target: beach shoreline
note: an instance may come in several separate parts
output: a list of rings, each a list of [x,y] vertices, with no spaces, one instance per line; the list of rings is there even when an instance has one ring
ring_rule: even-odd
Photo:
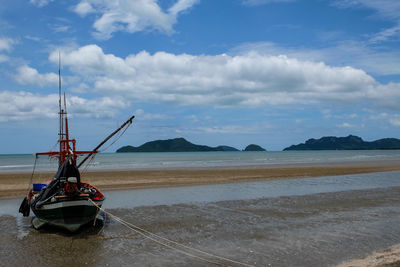
[[[254,166],[219,167],[173,168],[164,168],[124,170],[100,170],[81,172],[81,180],[94,185],[103,191],[111,190],[134,189],[196,185],[233,183],[244,182],[317,177],[343,175],[379,172],[396,171],[400,170],[400,163],[394,161],[372,161],[315,163],[281,164]],[[0,173],[0,199],[23,197],[27,192],[31,175],[31,173]],[[51,179],[55,172],[42,172],[34,175],[33,182],[42,182]]]

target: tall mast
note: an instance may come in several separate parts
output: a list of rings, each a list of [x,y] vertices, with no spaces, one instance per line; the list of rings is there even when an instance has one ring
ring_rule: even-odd
[[[65,140],[64,125],[64,118],[65,112],[62,105],[61,81],[61,61],[60,50],[59,52],[59,68],[58,72],[59,84],[58,82],[59,88],[59,143],[60,147],[59,154],[59,165],[61,165],[65,159],[65,152],[67,149]]]
[[[69,139],[69,135],[68,120],[67,113],[66,98],[65,91],[64,94],[64,107],[65,123],[65,136],[66,144],[65,148],[68,155],[70,152]]]
[[[84,160],[82,160],[78,166],[78,168],[90,157],[94,154],[99,152],[99,148],[117,133],[127,125],[132,123],[134,116],[132,116],[123,124],[116,130],[111,134],[92,151],[76,151],[76,139],[70,139],[69,134],[67,112],[66,97],[64,91],[64,103],[62,103],[61,77],[61,57],[59,51],[59,72],[58,70],[59,78],[59,140],[58,138],[59,146],[59,151],[55,151],[36,153],[36,155],[40,155],[57,156],[59,161],[59,165],[63,164],[66,159],[71,155],[76,163],[77,159],[77,156],[84,154],[89,154]]]
[[[59,152],[59,164],[61,164],[61,157],[63,142],[62,144],[63,132],[63,123],[62,112],[61,93],[61,67],[60,50],[59,52],[59,68],[58,72],[59,84],[58,82],[59,88],[59,143],[60,147]]]
[[[61,115],[62,106],[61,101],[61,65],[60,50],[59,52],[59,68],[58,72],[59,76],[58,74],[59,78],[58,76],[59,80],[58,78],[59,84],[58,82],[59,87],[58,85],[59,89],[59,110]]]

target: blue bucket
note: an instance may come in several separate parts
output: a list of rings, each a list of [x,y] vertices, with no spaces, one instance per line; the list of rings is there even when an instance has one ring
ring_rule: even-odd
[[[33,183],[33,191],[36,192],[40,192],[43,188],[47,186],[47,184],[37,183]]]

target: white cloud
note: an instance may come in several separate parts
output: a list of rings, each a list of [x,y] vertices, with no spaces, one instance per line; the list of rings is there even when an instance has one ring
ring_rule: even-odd
[[[61,52],[62,64],[66,66],[73,66],[74,70],[73,71],[81,75],[93,76],[105,75],[109,75],[113,77],[122,77],[133,76],[135,73],[135,69],[125,63],[124,59],[115,56],[111,54],[104,54],[101,48],[96,45],[88,45],[80,48],[76,50],[68,51]],[[58,63],[59,57],[58,51],[51,53],[49,58],[53,63]]]
[[[111,38],[113,33],[120,31],[132,33],[145,30],[156,30],[170,35],[173,31],[173,26],[177,21],[179,14],[187,10],[200,0],[178,0],[165,12],[159,5],[156,0],[138,0],[134,1],[126,0],[118,0],[114,1],[102,0],[82,0],[79,4],[75,6],[74,11],[82,17],[90,13],[96,13],[100,15],[96,20],[93,25],[96,31],[94,34],[98,39],[107,39]]]
[[[16,92],[2,91],[0,94],[0,99],[3,101],[0,101],[0,122],[4,122],[18,120],[26,120],[34,118],[47,117],[54,117],[57,115],[58,95],[50,95],[44,96],[36,94],[25,92]]]
[[[266,4],[277,3],[294,2],[298,0],[244,0],[241,2],[245,5],[254,6]]]
[[[369,41],[372,43],[376,43],[385,41],[389,39],[394,36],[400,36],[400,24],[399,24],[395,26],[384,30],[372,36]]]
[[[62,32],[67,32],[70,28],[69,26],[61,25],[52,25],[50,26],[53,30],[53,31],[57,33]]]
[[[400,1],[396,0],[383,0],[379,1],[373,0],[333,0],[332,2],[334,6],[341,8],[368,8],[376,11],[376,16],[383,19],[395,22],[395,25],[379,32],[371,36],[369,41],[372,43],[376,43],[385,41],[395,37],[400,38]]]
[[[239,125],[223,125],[223,126],[203,127],[199,127],[195,130],[201,133],[202,132],[212,134],[251,134],[260,133],[260,128],[258,127],[254,127]]]
[[[75,6],[74,11],[81,16],[84,16],[90,13],[94,13],[95,11],[95,10],[90,3],[81,1],[78,5]]]
[[[400,127],[400,116],[395,117],[397,118],[393,118],[388,121],[394,126]]]
[[[2,37],[4,38],[0,38],[0,51],[9,51],[11,50],[13,45],[16,44],[16,41],[10,38],[6,38]]]
[[[9,57],[5,55],[0,54],[0,63],[4,62],[9,61]]]
[[[271,124],[273,123],[260,121],[253,123],[248,123],[247,125],[229,124],[222,125],[206,126],[194,126],[193,128],[184,130],[187,132],[190,132],[204,134],[202,133],[211,134],[264,134],[274,129],[276,129],[276,125]],[[210,124],[212,123],[207,123]]]
[[[340,128],[354,128],[358,127],[355,125],[344,122],[345,123],[343,123],[339,125],[336,125]]]
[[[84,83],[80,83],[78,80],[78,83],[73,85],[73,86],[68,88],[68,91],[70,91],[74,93],[83,93],[88,92],[89,88],[90,87],[86,84]],[[71,83],[73,83],[72,81]]]
[[[358,115],[354,113],[347,116],[352,119],[358,118]]]
[[[398,127],[400,127],[400,114],[391,114],[384,112],[382,113],[376,114],[372,114],[369,118],[370,120],[381,121],[389,122],[391,125]]]
[[[359,115],[355,113],[347,114],[332,114],[332,111],[328,110],[323,110],[322,113],[323,114],[325,118],[345,119],[358,119]]]
[[[393,110],[398,110],[400,109],[399,105],[400,101],[400,83],[394,83],[390,83],[385,85],[379,85],[374,88],[370,88],[370,89],[367,95],[372,100],[381,106],[383,106],[389,108]]]
[[[224,54],[212,56],[203,55],[199,56],[184,54],[177,55],[163,52],[159,52],[152,55],[144,51],[124,58],[104,53],[101,48],[96,45],[90,45],[68,52],[62,53],[63,64],[69,67],[77,75],[81,75],[84,79],[93,81],[95,91],[108,95],[120,95],[131,100],[167,102],[173,102],[184,105],[240,106],[251,107],[267,105],[322,103],[326,101],[337,103],[352,103],[363,100],[385,98],[386,94],[393,96],[398,84],[387,86],[380,85],[369,75],[362,70],[349,67],[333,67],[320,62],[301,60],[283,55],[279,56],[263,55],[255,52],[234,56]],[[52,53],[49,58],[55,63],[58,59],[58,53]],[[400,99],[395,95],[395,100]]]
[[[275,55],[284,54],[300,60],[322,61],[332,65],[349,65],[357,68],[362,69],[368,73],[379,75],[400,75],[400,61],[397,59],[400,58],[400,51],[394,50],[387,50],[380,48],[370,47],[364,43],[353,41],[344,41],[334,46],[317,49],[309,49],[289,48],[283,47],[271,42],[246,43],[232,49],[232,53],[239,54],[245,54],[249,51],[256,51],[261,54],[266,55]]]
[[[80,117],[93,117],[97,118],[110,117],[114,117],[119,110],[127,107],[129,102],[119,97],[104,97],[96,99],[87,99],[75,96],[72,96],[67,99],[68,112],[73,115],[77,115]]]
[[[0,91],[0,98],[0,122],[14,121],[41,118],[54,118],[57,116],[58,106],[58,94],[43,95],[26,92],[20,91],[22,92]],[[119,109],[127,106],[127,102],[121,99],[106,97],[95,99],[86,99],[76,96],[72,96],[67,98],[67,108],[70,115],[77,115],[80,117],[113,117]]]
[[[169,117],[164,114],[162,114],[150,113],[146,112],[142,109],[137,109],[134,113],[135,115],[137,120],[163,120],[168,118]]]
[[[374,0],[332,0],[332,5],[342,8],[363,8],[361,7],[372,9],[376,11],[380,17],[387,19],[393,20],[397,20],[400,16],[400,2],[397,0],[382,0],[378,1]]]
[[[23,37],[27,38],[25,39],[31,40],[36,42],[40,42],[41,40],[42,39],[36,36],[27,35]]]
[[[369,119],[374,120],[386,120],[388,119],[390,115],[388,113],[384,112],[383,113],[375,114],[371,114],[369,118]]]
[[[30,0],[30,3],[35,5],[39,7],[42,7],[48,5],[49,3],[55,1],[53,0]]]
[[[176,21],[176,17],[180,14],[179,13],[183,12],[187,10],[200,1],[201,0],[178,0],[176,3],[169,8],[169,14],[171,14],[174,18]]]
[[[54,73],[51,73],[41,74],[35,69],[26,65],[25,65],[18,67],[17,72],[14,76],[14,78],[18,83],[23,84],[27,84],[34,85],[42,87],[50,85],[55,87],[58,83],[58,75]]]

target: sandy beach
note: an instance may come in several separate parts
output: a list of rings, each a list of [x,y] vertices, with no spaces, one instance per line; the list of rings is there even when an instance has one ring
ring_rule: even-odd
[[[228,201],[202,206],[175,205],[169,208],[162,206],[151,208],[138,208],[127,211],[114,210],[122,214],[136,214],[131,220],[137,219],[137,214],[143,210],[142,219],[148,218],[154,220],[143,224],[147,226],[162,224],[161,229],[152,229],[165,234],[179,232],[185,230],[192,240],[199,237],[198,230],[205,231],[204,225],[210,225],[209,220],[219,221],[215,224],[216,228],[204,236],[217,235],[211,241],[221,253],[233,256],[235,242],[245,243],[258,253],[253,263],[244,251],[240,257],[257,266],[267,260],[274,262],[275,258],[289,252],[279,250],[286,249],[295,253],[305,253],[307,246],[311,251],[322,244],[326,245],[324,254],[327,260],[321,263],[317,257],[312,263],[322,266],[334,266],[339,263],[330,253],[334,251],[341,257],[347,258],[352,255],[339,247],[331,248],[331,244],[347,242],[348,247],[354,246],[352,238],[346,236],[360,230],[356,229],[348,230],[346,224],[352,225],[363,221],[369,222],[358,229],[370,229],[380,224],[368,224],[376,218],[374,213],[379,214],[381,209],[386,212],[384,207],[395,207],[398,200],[398,189],[362,191],[356,194],[347,192],[297,197],[243,201]],[[279,165],[243,167],[231,167],[160,169],[89,171],[82,173],[82,180],[91,183],[104,191],[123,189],[134,189],[209,184],[220,184],[313,177],[317,179],[327,176],[395,171],[400,169],[400,163],[393,161],[377,161],[375,162],[343,162],[331,163]],[[400,258],[400,245],[386,244],[386,241],[376,246],[386,248],[375,251],[366,249],[366,253],[355,252],[353,257],[339,265],[340,267],[361,266],[399,266]],[[1,173],[0,178],[0,198],[7,199],[23,197],[27,190],[31,173]],[[161,266],[164,262],[158,258],[149,262],[147,256],[135,253],[145,266],[156,263]],[[384,229],[390,232],[397,216],[394,209],[390,214],[392,222],[388,220],[386,228],[373,230],[378,233]],[[286,230],[290,241],[281,238],[279,229],[290,222],[294,230]],[[33,182],[41,182],[50,178],[55,173],[36,173]],[[111,235],[121,236],[120,229],[113,223],[106,226]],[[176,256],[168,254],[169,263],[173,262],[180,266],[185,266],[188,261],[176,262]],[[266,234],[256,233],[253,239],[245,234],[261,227]],[[245,238],[239,241],[230,236],[230,232],[239,231]],[[33,235],[28,238],[40,243],[42,235]],[[113,242],[126,243],[127,239],[111,241],[103,244],[106,248]],[[303,238],[307,241],[300,247],[294,246],[295,242]],[[302,258],[294,258],[286,264],[291,267]],[[373,249],[376,237],[371,236],[367,241]],[[137,237],[129,241],[132,247],[139,246]],[[210,218],[200,220],[199,213],[206,212]],[[251,226],[241,228],[243,221],[251,220]],[[262,250],[273,251],[276,255],[265,256]],[[229,218],[227,227],[227,221],[213,218],[218,214],[224,218]],[[310,224],[318,226],[317,230],[302,226]],[[168,211],[172,213],[165,218],[158,215]],[[356,214],[362,209],[369,209],[371,212]],[[97,236],[89,238],[98,246]],[[156,255],[165,253],[147,248]],[[333,212],[332,218],[324,214],[328,210]],[[348,217],[348,209],[354,210],[354,215]],[[163,222],[177,220],[172,226]],[[239,220],[236,216],[243,213],[244,217]],[[122,261],[129,261],[128,257],[121,257]],[[219,207],[218,212],[214,213],[215,205]],[[62,243],[66,237],[58,237]],[[283,243],[275,246],[278,239]],[[207,238],[198,242],[209,242]],[[221,246],[227,246],[226,250],[221,250]],[[3,223],[9,217],[2,217]],[[307,258],[304,258],[303,264],[307,264]],[[276,266],[283,266],[279,260]],[[190,217],[185,225],[186,216]],[[29,226],[28,221],[21,222]],[[237,226],[230,229],[232,223]],[[226,233],[219,237],[217,233]],[[12,238],[7,235],[2,239]],[[333,229],[336,234],[329,233]],[[332,243],[325,241],[330,238]],[[344,214],[338,215],[338,210]],[[366,219],[360,220],[360,215]],[[171,236],[179,239],[181,236]],[[102,258],[102,263],[108,261]],[[312,252],[309,257],[313,259]],[[357,233],[354,238],[359,238]],[[230,214],[236,214],[233,218]],[[369,236],[367,232],[362,234]],[[321,223],[326,220],[327,224]],[[263,249],[257,248],[261,245]]]
[[[400,170],[400,164],[396,161],[379,161],[374,162],[340,162],[325,164],[321,163],[313,164],[274,165],[266,166],[236,167],[227,167],[163,169],[123,170],[101,171],[89,171],[81,173],[81,180],[92,184],[103,190],[129,189],[178,186],[202,184],[214,184],[283,179],[340,175],[366,173],[380,172]],[[24,196],[26,194],[31,175],[30,173],[0,173],[0,198],[12,198]],[[55,173],[36,173],[32,182],[42,182],[50,179]]]

